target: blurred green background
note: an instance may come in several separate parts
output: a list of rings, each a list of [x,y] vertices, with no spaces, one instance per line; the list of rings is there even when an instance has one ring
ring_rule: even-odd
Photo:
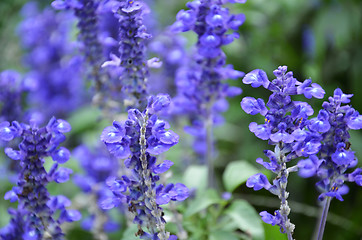
[[[237,69],[246,73],[257,68],[263,69],[272,79],[272,71],[281,65],[287,65],[299,81],[309,78],[318,83],[326,90],[325,101],[337,86],[347,93],[353,93],[352,106],[362,113],[362,0],[273,0],[250,0],[245,4],[230,5],[231,11],[235,13],[243,12],[246,16],[246,22],[240,28],[241,38],[225,48],[227,59]],[[228,162],[244,159],[256,166],[255,159],[263,156],[263,149],[271,149],[263,141],[259,140],[247,129],[251,121],[264,121],[258,117],[246,115],[240,108],[241,97],[248,96],[267,98],[268,92],[263,89],[253,89],[249,86],[245,86],[238,80],[229,83],[243,88],[243,95],[230,100],[230,110],[225,114],[226,124],[216,130],[219,154],[216,164],[216,170],[219,180]],[[350,183],[350,193],[344,197],[345,202],[332,201],[324,239],[339,240],[349,240],[362,239],[362,189]],[[315,179],[301,179],[296,174],[292,174],[289,181],[290,203],[292,209],[291,218],[296,225],[295,238],[299,240],[311,238],[319,211],[316,198],[318,194],[314,186]],[[0,71],[7,69],[16,69],[21,71],[21,51],[16,31],[17,25],[21,20],[19,12],[26,0],[0,0]],[[237,197],[244,198],[254,205],[258,211],[267,210],[271,212],[280,207],[278,200],[266,191],[255,192],[243,186],[237,190]],[[185,0],[155,0],[154,10],[157,11],[159,19],[164,26],[171,25],[175,19],[176,12],[185,6]],[[360,130],[351,133],[352,148],[356,151],[358,157],[362,160],[362,135]],[[8,217],[2,217],[8,203],[1,200],[1,226],[7,223]],[[324,100],[312,100],[315,109],[319,109]],[[1,195],[8,190],[10,185],[3,185],[0,189]],[[52,1],[38,1],[45,5]]]

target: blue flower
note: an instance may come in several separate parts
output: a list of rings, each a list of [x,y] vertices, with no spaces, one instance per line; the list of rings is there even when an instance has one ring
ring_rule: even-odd
[[[346,144],[343,142],[341,142],[337,144],[336,148],[336,152],[331,155],[331,157],[332,161],[338,165],[349,165],[355,158],[354,152],[346,150],[345,151]]]
[[[314,131],[323,133],[328,131],[330,127],[329,118],[328,112],[324,110],[321,110],[319,113],[317,118],[313,118],[310,122],[309,128]]]
[[[269,81],[267,76],[265,72],[264,71],[259,69],[256,69],[250,72],[251,73],[246,74],[242,81],[243,81],[244,84],[249,84],[253,87],[256,88],[260,86],[262,86],[267,89],[269,85],[270,81]]]
[[[270,224],[274,226],[275,225],[280,225],[282,222],[282,218],[280,213],[277,209],[277,211],[275,211],[275,215],[269,214],[268,212],[264,211],[260,212],[260,216],[261,216],[263,221],[266,223]]]
[[[250,188],[252,188],[257,191],[263,188],[264,188],[267,190],[269,190],[272,186],[269,182],[267,178],[264,174],[260,173],[258,173],[248,178],[247,183],[246,181],[246,186]]]
[[[316,155],[311,155],[309,158],[305,159],[299,161],[297,165],[299,169],[299,175],[305,178],[311,177],[315,175],[317,172],[318,168],[321,163],[321,162]]]
[[[244,97],[241,102],[241,106],[246,113],[253,115],[260,113],[261,115],[265,116],[266,112],[267,114],[267,109],[264,102],[261,98],[257,99],[250,97]]]

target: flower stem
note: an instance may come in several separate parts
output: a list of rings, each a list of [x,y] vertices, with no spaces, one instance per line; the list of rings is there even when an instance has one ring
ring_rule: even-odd
[[[165,224],[162,220],[162,212],[156,203],[156,193],[152,186],[151,175],[150,171],[148,168],[148,163],[146,153],[146,146],[147,142],[146,137],[146,131],[148,119],[148,114],[146,110],[146,116],[143,120],[140,130],[140,137],[139,141],[140,147],[140,158],[142,169],[142,175],[144,183],[147,187],[145,194],[145,199],[146,207],[150,208],[151,213],[156,220],[156,226],[153,226],[152,220],[149,224],[150,230],[152,234],[158,232],[157,236],[161,240],[167,240],[169,235],[165,229]]]
[[[279,183],[280,185],[280,192],[279,199],[281,200],[280,211],[281,214],[283,219],[284,225],[283,227],[287,235],[288,239],[289,240],[293,240],[292,234],[293,234],[295,228],[295,224],[291,223],[289,217],[288,217],[291,210],[288,203],[287,199],[289,196],[289,194],[286,189],[287,187],[289,173],[287,169],[286,163],[287,161],[285,156],[283,152],[284,147],[282,143],[280,143],[276,146],[275,151],[277,154],[282,168],[279,173],[278,176],[280,179]]]
[[[214,166],[213,161],[214,153],[213,131],[212,118],[213,117],[209,116],[206,123],[206,133],[207,149],[206,158],[208,173],[208,186],[209,188],[213,188],[215,187],[214,174]]]
[[[331,197],[327,197],[324,202],[323,210],[320,221],[318,232],[317,240],[322,240],[323,238],[324,231],[326,222],[329,209],[330,203],[332,198]]]

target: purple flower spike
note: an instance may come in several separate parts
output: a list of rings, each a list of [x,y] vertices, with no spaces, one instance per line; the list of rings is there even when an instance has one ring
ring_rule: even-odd
[[[30,2],[24,6],[23,12],[24,20],[19,26],[18,31],[22,46],[25,54],[23,60],[28,71],[23,80],[24,84],[28,87],[27,101],[32,108],[42,115],[42,118],[47,119],[53,116],[67,117],[69,113],[78,108],[83,104],[85,99],[83,79],[80,75],[83,68],[82,66],[83,58],[76,54],[76,44],[71,39],[71,30],[73,26],[74,20],[70,13],[64,12],[57,12],[48,7],[41,11],[35,2]],[[78,0],[68,0],[62,1],[58,0],[52,5],[58,8],[67,8],[68,5],[80,4]],[[59,131],[65,132],[70,130],[68,123],[67,126],[59,126]],[[60,125],[63,120],[59,120]]]
[[[128,109],[135,108],[139,108],[143,110],[147,105],[148,87],[146,81],[148,79],[149,73],[148,62],[146,58],[146,40],[151,37],[144,24],[144,17],[149,11],[147,5],[140,1],[110,1],[111,7],[115,17],[119,20],[118,29],[118,36],[115,38],[119,39],[118,52],[116,55],[111,55],[112,61],[107,61],[102,65],[106,67],[112,77],[109,86],[112,94],[111,98],[118,103],[120,98],[124,107]]]
[[[194,143],[193,148],[200,162],[205,162],[209,161],[207,155],[209,146],[206,142],[206,135],[211,134],[212,130],[207,133],[207,128],[222,124],[223,120],[221,113],[228,109],[226,98],[235,96],[241,94],[241,88],[231,87],[225,82],[228,79],[236,79],[245,75],[243,73],[233,69],[232,65],[225,65],[226,60],[226,56],[223,51],[222,47],[231,43],[239,37],[237,30],[243,23],[246,17],[242,14],[235,15],[230,13],[229,9],[222,5],[227,2],[218,0],[202,1],[195,0],[186,4],[189,10],[181,10],[177,15],[177,21],[173,24],[171,28],[173,32],[192,31],[197,35],[196,50],[190,55],[188,60],[183,60],[183,66],[177,71],[176,76],[177,93],[174,103],[173,113],[180,115],[186,115],[190,122],[190,126],[187,127],[188,130],[197,129],[198,134],[193,134],[194,138]],[[210,156],[215,155],[211,152]]]
[[[265,72],[257,68],[244,76],[243,83],[256,87],[262,86],[271,92],[269,99],[266,106],[261,99],[257,100],[251,97],[247,97],[243,98],[241,105],[244,111],[249,114],[254,115],[258,113],[266,118],[264,124],[250,123],[249,128],[257,137],[263,140],[268,140],[269,145],[275,145],[274,151],[269,150],[265,150],[265,155],[269,158],[270,162],[265,162],[260,157],[255,161],[260,164],[277,175],[272,184],[269,183],[265,176],[260,173],[255,175],[248,179],[247,186],[252,187],[256,190],[264,188],[279,198],[281,202],[280,209],[275,211],[276,217],[266,212],[261,213],[262,219],[267,223],[280,226],[281,232],[288,234],[288,239],[292,239],[295,226],[290,222],[289,217],[290,208],[287,201],[289,194],[286,189],[290,172],[295,172],[299,166],[301,176],[308,177],[316,174],[320,163],[318,157],[309,155],[317,154],[321,147],[321,133],[327,132],[330,128],[329,117],[328,113],[322,111],[316,119],[311,121],[307,118],[313,114],[313,108],[307,103],[299,101],[293,101],[291,96],[304,94],[308,98],[322,98],[325,92],[318,84],[314,84],[309,78],[302,83],[295,79],[291,71],[287,72],[287,66],[279,66],[273,73],[277,79],[269,81]],[[288,162],[300,156],[310,157],[309,159],[300,161],[298,166],[293,166],[287,167]]]
[[[316,183],[317,188],[322,192],[318,199],[322,201],[327,196],[343,201],[342,195],[348,193],[348,188],[344,183],[345,181],[356,182],[359,186],[360,172],[359,168],[350,174],[346,173],[348,169],[356,166],[358,161],[354,153],[351,148],[352,145],[349,141],[350,136],[349,129],[362,129],[361,121],[362,117],[358,112],[349,105],[343,105],[350,102],[351,94],[344,94],[341,89],[337,88],[334,92],[334,97],[329,97],[329,101],[322,104],[323,109],[319,112],[318,117],[311,120],[309,128],[311,131],[310,136],[315,136],[318,131],[319,137],[308,138],[310,145],[320,144],[319,151],[314,152],[321,161],[317,161],[311,158],[300,163],[304,169],[301,171],[306,171],[306,175],[312,175],[314,168],[321,181]],[[305,147],[306,152],[312,150]],[[313,161],[315,166],[311,166]]]
[[[163,94],[158,95],[149,97],[146,109],[142,112],[137,109],[130,109],[128,112],[128,119],[123,123],[114,122],[113,127],[106,127],[102,134],[101,139],[106,145],[110,153],[117,158],[125,159],[124,164],[129,169],[132,174],[128,177],[124,175],[119,179],[112,177],[107,178],[106,183],[113,196],[107,196],[101,201],[100,206],[104,209],[110,209],[115,207],[122,203],[129,205],[129,210],[135,215],[134,222],[139,224],[140,227],[145,226],[156,235],[166,239],[167,234],[165,228],[161,205],[167,204],[171,201],[184,201],[189,195],[189,190],[184,184],[169,184],[165,187],[157,182],[160,178],[159,174],[166,172],[174,163],[166,159],[161,164],[156,164],[157,160],[155,156],[166,151],[178,142],[178,135],[170,130],[165,130],[170,126],[167,122],[158,119],[156,113],[166,109],[170,104],[170,96]],[[121,134],[115,134],[120,128],[124,129]],[[143,228],[146,235],[152,236]]]
[[[36,125],[36,121],[31,121],[30,125],[13,121],[12,126],[8,126],[8,123],[0,125],[16,129],[18,134],[13,137],[20,138],[21,142],[18,146],[19,150],[15,150],[11,148],[6,148],[5,153],[13,159],[21,162],[19,166],[18,186],[5,195],[5,199],[12,201],[19,200],[18,213],[22,214],[21,219],[14,213],[10,224],[20,224],[19,229],[12,228],[5,236],[5,239],[42,239],[45,234],[51,238],[57,240],[63,239],[63,235],[60,226],[62,220],[55,220],[54,216],[58,210],[71,203],[64,200],[65,197],[51,198],[46,187],[49,182],[53,181],[59,183],[66,182],[73,171],[67,168],[62,168],[58,169],[58,163],[64,163],[69,159],[70,153],[65,147],[59,147],[60,143],[65,140],[64,132],[70,131],[70,125],[63,120],[58,120],[53,117],[45,127],[40,128]],[[51,157],[55,162],[48,172],[44,169],[45,157]],[[65,220],[73,221],[79,219],[79,217]],[[1,240],[4,235],[0,234]],[[10,141],[12,138],[6,138]]]

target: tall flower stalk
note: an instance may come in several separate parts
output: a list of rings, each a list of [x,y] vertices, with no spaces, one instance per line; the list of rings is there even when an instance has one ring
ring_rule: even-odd
[[[247,181],[247,186],[256,190],[264,188],[279,198],[281,203],[280,209],[275,211],[273,216],[265,211],[260,213],[263,221],[270,224],[280,226],[280,231],[287,234],[288,240],[292,240],[295,226],[289,219],[290,208],[287,200],[289,196],[287,189],[288,177],[291,172],[298,171],[296,166],[287,166],[288,163],[299,156],[303,153],[308,155],[318,153],[320,146],[318,135],[313,138],[306,138],[306,127],[309,123],[306,119],[313,114],[313,109],[307,103],[303,102],[293,101],[290,96],[303,94],[308,98],[323,98],[325,91],[316,83],[311,84],[311,80],[307,79],[302,83],[298,81],[293,76],[292,72],[287,72],[287,66],[281,66],[273,72],[276,79],[269,81],[265,72],[258,69],[247,74],[243,79],[243,83],[249,84],[253,87],[258,87],[262,86],[266,89],[272,92],[266,105],[262,98],[244,97],[240,105],[245,112],[252,115],[259,114],[265,117],[265,123],[259,125],[254,122],[250,123],[249,128],[257,137],[263,140],[268,140],[269,145],[275,145],[274,151],[269,150],[265,150],[264,154],[269,158],[270,162],[265,162],[260,157],[255,161],[260,164],[277,175],[272,184],[270,184],[266,176],[261,173],[251,176]],[[298,142],[303,141],[304,145]]]
[[[18,30],[22,46],[26,52],[24,58],[24,64],[28,71],[24,77],[24,82],[33,89],[27,96],[27,103],[31,106],[31,110],[36,111],[44,116],[44,121],[54,116],[66,118],[73,111],[78,108],[83,104],[86,97],[84,93],[84,85],[80,74],[82,69],[82,58],[75,54],[75,44],[70,39],[70,33],[74,18],[70,14],[62,12],[56,13],[52,8],[46,8],[41,11],[35,2],[30,2],[23,7],[22,12],[24,19],[20,24]]]
[[[156,114],[166,108],[170,103],[170,99],[168,95],[149,96],[147,108],[142,112],[136,109],[130,109],[128,112],[128,119],[124,122],[113,122],[113,126],[106,127],[101,136],[101,140],[106,144],[111,154],[121,159],[125,159],[124,164],[131,172],[130,176],[125,175],[120,178],[112,177],[108,178],[106,182],[109,187],[112,191],[114,196],[102,202],[104,209],[113,208],[122,203],[128,205],[128,210],[134,214],[134,218],[133,222],[137,223],[139,231],[135,234],[144,239],[175,239],[175,236],[170,235],[165,229],[165,221],[163,217],[163,210],[160,205],[166,204],[170,201],[182,201],[188,197],[188,190],[185,185],[179,183],[175,184],[169,184],[165,186],[156,182],[160,179],[160,174],[168,170],[174,164],[167,159],[158,165],[156,156],[166,151],[178,142],[178,136],[170,130],[166,130],[169,126],[167,122],[159,119]]]
[[[310,132],[322,135],[320,152],[306,159],[299,161],[298,165],[301,177],[310,177],[316,175],[321,179],[315,184],[321,193],[318,198],[322,203],[322,213],[319,226],[317,239],[322,240],[330,203],[333,198],[343,201],[342,195],[349,193],[345,182],[355,182],[357,185],[362,186],[362,169],[358,168],[351,173],[347,173],[347,170],[356,166],[358,161],[351,148],[349,130],[358,130],[362,128],[362,116],[354,109],[349,105],[343,105],[349,103],[353,94],[344,94],[341,89],[337,88],[334,92],[333,97],[329,97],[329,102],[324,102],[320,111],[317,117],[312,119],[309,128]]]
[[[124,107],[128,109],[135,108],[144,109],[147,104],[148,91],[147,87],[148,71],[148,66],[155,66],[159,65],[153,60],[146,60],[146,48],[145,41],[152,36],[147,32],[143,20],[143,16],[149,11],[145,4],[141,1],[126,0],[118,1],[113,0],[113,10],[119,21],[119,54],[111,54],[112,61],[108,61],[103,64],[104,67],[111,67],[111,72],[116,76],[116,80],[112,85],[111,94],[115,94],[115,98],[120,100]]]
[[[231,87],[222,81],[228,79],[235,79],[243,76],[243,72],[235,71],[231,65],[225,66],[226,57],[221,47],[234,41],[234,39],[239,37],[237,31],[240,25],[244,22],[245,18],[243,14],[234,15],[230,14],[228,9],[223,6],[224,1],[214,0],[203,0],[186,3],[189,10],[181,10],[177,15],[177,20],[171,27],[172,31],[177,32],[194,31],[198,38],[195,51],[186,65],[177,72],[176,83],[178,89],[178,93],[175,99],[176,111],[179,113],[188,115],[192,125],[184,129],[195,137],[194,150],[200,157],[202,162],[208,164],[208,183],[210,187],[214,187],[214,170],[213,161],[215,156],[214,149],[213,128],[222,122],[220,113],[227,110],[228,104],[225,98],[235,96],[241,94],[241,89],[236,87]],[[230,35],[227,31],[231,31]]]
[[[46,188],[49,182],[53,181],[59,183],[67,181],[73,170],[65,168],[58,168],[58,164],[64,163],[69,159],[70,153],[66,148],[57,146],[66,139],[63,133],[70,131],[70,124],[63,120],[52,118],[49,122],[46,127],[39,128],[33,120],[29,125],[13,121],[11,126],[9,122],[2,122],[0,125],[0,138],[5,141],[12,141],[13,139],[20,138],[19,150],[9,148],[5,148],[6,155],[12,159],[20,162],[20,172],[18,178],[17,186],[5,194],[5,199],[9,200],[13,202],[18,200],[19,204],[17,213],[12,210],[13,219],[7,227],[2,236],[5,239],[24,239],[28,240],[35,239],[64,239],[64,235],[59,225],[66,221],[70,222],[75,221],[80,219],[80,212],[73,210],[66,210],[65,207],[69,206],[70,202],[66,197],[62,196],[51,197]],[[56,162],[48,172],[44,169],[45,157],[50,157]],[[60,210],[59,218],[55,220],[55,211]],[[18,212],[24,214],[23,217],[19,217]]]
[[[78,0],[74,1],[70,0],[56,0],[52,2],[52,6],[56,9],[70,9],[74,10],[75,15],[78,19],[78,23],[77,26],[80,31],[78,35],[79,41],[81,44],[89,70],[88,77],[95,82],[95,88],[96,94],[95,98],[102,98],[103,92],[103,86],[107,79],[106,72],[100,67],[104,60],[103,53],[103,48],[100,42],[100,37],[98,25],[98,19],[97,10],[99,3],[95,0]]]

